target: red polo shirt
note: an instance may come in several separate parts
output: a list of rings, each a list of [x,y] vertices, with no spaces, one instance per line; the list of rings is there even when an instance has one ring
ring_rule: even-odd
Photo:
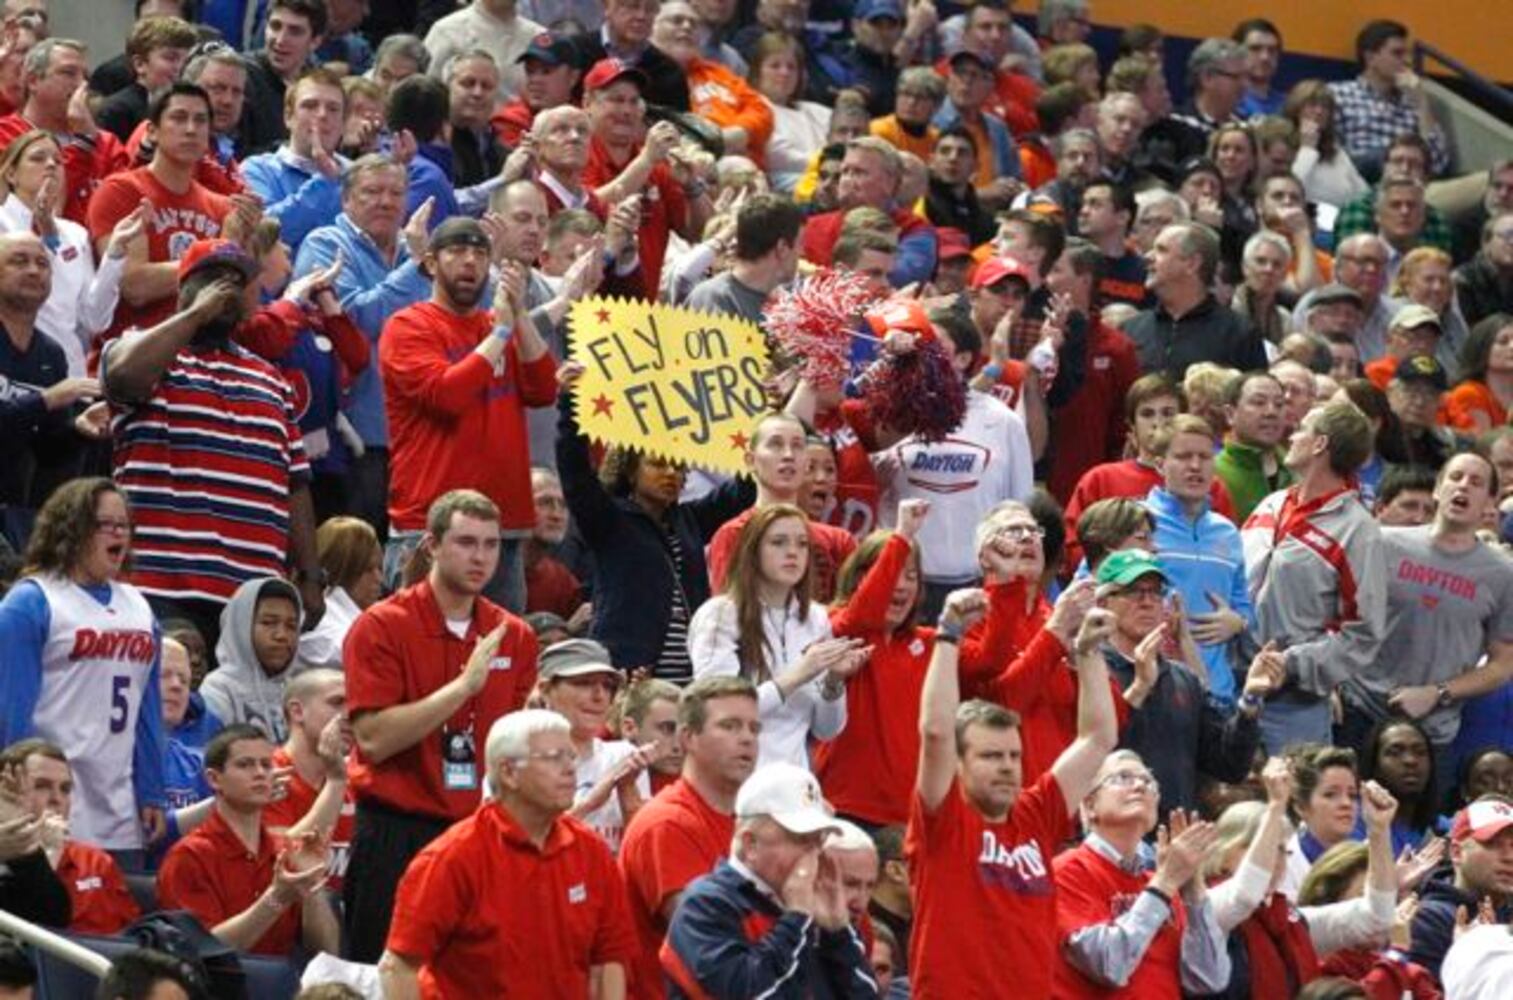
[[[158,874],[158,898],[163,909],[187,909],[209,930],[252,906],[273,881],[280,842],[262,823],[257,852],[250,852],[217,809],[213,808],[209,819],[170,849]],[[250,950],[254,953],[280,957],[288,957],[297,942],[301,923],[301,907],[290,905]]]
[[[94,846],[70,840],[66,841],[56,869],[56,875],[66,888],[72,903],[72,920],[68,930],[77,933],[113,936],[140,916],[140,910],[117,864],[108,853]]]
[[[728,853],[734,832],[734,818],[717,811],[682,777],[662,791],[638,811],[627,826],[619,854],[619,862],[626,886],[629,908],[639,943],[629,995],[646,1000],[665,996],[659,952],[668,926],[660,911],[667,898],[679,894],[690,882],[712,871],[718,861]]]
[[[453,821],[463,819],[478,806],[483,775],[484,740],[496,719],[523,706],[536,681],[537,641],[531,629],[520,619],[480,595],[465,637],[459,639],[448,630],[427,579],[365,610],[353,624],[344,643],[348,707],[351,716],[419,701],[460,674],[476,642],[504,621],[509,621],[482,691],[459,709],[442,728],[379,764],[366,758],[359,746],[354,752],[350,784],[357,802],[371,801],[389,809]],[[473,788],[447,789],[444,780],[443,739],[472,730],[475,760]]]
[[[625,892],[607,844],[584,823],[564,815],[556,820],[543,846],[537,847],[504,807],[490,801],[434,841],[415,856],[399,885],[386,948],[422,965],[420,978],[422,997],[580,997],[588,995],[592,966],[618,963],[628,968],[636,944],[626,909]]]
[[[688,204],[683,189],[665,163],[658,163],[652,170],[641,192],[641,224],[637,236],[641,265],[649,298],[656,299],[670,235],[673,231],[682,229],[688,217]],[[622,172],[639,150],[632,150],[626,161],[617,165],[613,161],[609,150],[596,136],[590,139],[588,160],[584,173],[584,183],[593,189],[608,183]]]
[[[268,827],[286,829],[293,826],[309,813],[320,791],[304,779],[296,770],[292,770],[286,796],[264,809],[264,822]],[[340,814],[330,837],[329,884],[333,891],[340,892],[349,859],[354,822],[355,802],[350,783],[346,789]],[[274,751],[273,762],[276,767],[293,767],[293,760],[282,746]]]

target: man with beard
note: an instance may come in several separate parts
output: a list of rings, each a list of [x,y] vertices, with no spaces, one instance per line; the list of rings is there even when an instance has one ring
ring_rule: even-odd
[[[214,647],[223,606],[243,582],[260,577],[282,577],[292,560],[308,622],[318,618],[324,608],[307,461],[295,418],[293,392],[274,367],[232,341],[234,331],[248,319],[248,288],[259,271],[256,262],[227,239],[192,242],[177,263],[179,310],[153,328],[112,341],[101,354],[100,375],[107,397],[120,415],[115,426],[114,474],[135,513],[133,582],[143,590],[159,616],[188,617]],[[205,449],[202,434],[234,443],[234,448]]]
[[[451,488],[477,488],[499,506],[502,543],[498,566],[487,592],[509,609],[524,609],[523,545],[534,524],[525,408],[549,406],[556,400],[556,362],[526,311],[527,269],[515,261],[502,262],[492,309],[480,308],[494,248],[482,224],[455,216],[434,230],[422,264],[434,280],[431,299],[400,311],[386,323],[379,345],[379,361],[390,425],[390,534],[385,570],[391,580],[420,540],[430,500]]]

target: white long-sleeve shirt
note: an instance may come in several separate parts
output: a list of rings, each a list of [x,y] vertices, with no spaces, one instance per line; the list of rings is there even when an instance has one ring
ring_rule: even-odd
[[[1002,500],[1028,500],[1034,488],[1033,460],[1025,422],[1002,402],[985,393],[968,390],[966,412],[959,427],[940,442],[926,444],[911,436],[873,458],[883,495],[879,504],[881,526],[892,529],[900,500],[923,499],[932,503],[932,512],[919,531],[923,576],[931,582],[968,583],[980,575],[974,536],[978,521]]]
[[[779,761],[809,768],[807,742],[810,735],[821,740],[832,739],[843,730],[846,720],[845,696],[829,701],[822,695],[820,678],[813,679],[784,698],[771,678],[758,684],[758,708],[763,727],[759,744],[759,766]],[[738,653],[739,625],[736,605],[728,595],[719,595],[703,603],[689,624],[688,645],[694,676],[736,676],[742,672]],[[832,635],[829,618],[822,605],[811,602],[807,616],[801,620],[792,602],[784,608],[763,608],[763,625],[770,676],[779,676],[792,666],[809,646]]]
[[[1325,956],[1341,949],[1374,945],[1384,940],[1393,923],[1397,901],[1396,892],[1373,890],[1368,886],[1363,896],[1326,905],[1298,907],[1298,911],[1306,921],[1315,953]],[[1265,901],[1272,876],[1271,870],[1244,861],[1231,879],[1209,890],[1208,894],[1219,926],[1227,934],[1242,923]]]
[[[54,220],[58,236],[57,244],[48,248],[51,265],[52,291],[37,316],[36,327],[56,341],[64,351],[70,378],[86,375],[86,355],[96,335],[110,327],[119,299],[119,289],[126,258],[112,258],[106,255],[97,268],[88,232],[83,226],[61,217]],[[0,206],[0,233],[33,232],[33,212],[14,194],[10,194]]]
[[[1303,184],[1306,198],[1313,202],[1321,202],[1341,208],[1368,191],[1369,186],[1359,173],[1348,153],[1341,148],[1337,150],[1334,157],[1327,160],[1322,158],[1318,149],[1302,146],[1298,150],[1292,165],[1292,174]]]

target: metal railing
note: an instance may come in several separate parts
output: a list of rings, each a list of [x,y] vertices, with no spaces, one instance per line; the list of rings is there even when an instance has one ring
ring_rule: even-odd
[[[111,961],[106,957],[54,932],[34,924],[4,910],[0,910],[0,930],[71,965],[81,968],[98,978],[103,978],[111,966]]]
[[[1443,51],[1420,40],[1415,40],[1413,49],[1412,60],[1415,72],[1424,75],[1426,62],[1430,60],[1452,70],[1460,78],[1458,82],[1478,98],[1488,111],[1499,116],[1506,122],[1513,123],[1513,92],[1479,73]]]

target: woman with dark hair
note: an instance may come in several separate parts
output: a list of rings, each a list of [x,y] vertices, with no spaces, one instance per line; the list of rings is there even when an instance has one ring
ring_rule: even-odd
[[[680,465],[635,449],[609,448],[597,476],[592,467],[589,441],[581,433],[574,414],[575,398],[572,388],[584,369],[572,361],[558,368],[562,390],[559,401],[560,424],[556,450],[557,467],[573,523],[593,557],[593,620],[588,634],[608,647],[616,667],[626,671],[648,667],[653,677],[685,684],[693,676],[687,645],[688,624],[695,610],[710,596],[709,577],[703,552],[719,527],[751,505],[756,494],[750,480],[740,476],[695,501],[680,502],[686,472]]]
[[[1438,802],[1436,758],[1431,741],[1418,723],[1406,718],[1393,718],[1379,721],[1368,733],[1361,750],[1361,780],[1379,782],[1399,803],[1391,830],[1393,855],[1401,855],[1405,849],[1416,849],[1433,834]]]
[[[809,768],[808,743],[811,738],[822,741],[835,738],[846,725],[846,683],[864,663],[868,652],[860,639],[834,638],[826,610],[811,599],[811,567],[808,519],[798,507],[777,502],[757,509],[741,530],[723,594],[711,598],[698,609],[689,625],[688,645],[694,676],[743,676],[756,685],[762,726],[758,766],[779,761]]]
[[[298,656],[301,667],[325,667],[342,670],[342,647],[347,632],[359,614],[382,597],[382,547],[373,528],[365,521],[355,517],[339,516],[327,519],[317,528],[316,543],[326,587],[326,612],[313,629],[300,635]]]
[[[0,746],[35,735],[60,746],[72,764],[75,787],[70,825],[73,837],[113,851],[129,870],[149,844],[164,834],[162,777],[163,725],[159,683],[160,631],[143,594],[119,580],[131,543],[131,516],[123,495],[109,478],[81,478],[62,485],[41,508],[24,558],[23,577],[0,603]]]
[[[1495,794],[1513,797],[1513,754],[1501,747],[1489,746],[1481,749],[1467,757],[1461,766],[1461,777],[1457,789],[1457,799],[1454,805],[1456,811],[1484,795]]]
[[[1298,747],[1287,756],[1292,790],[1287,813],[1298,826],[1288,846],[1287,871],[1278,889],[1294,901],[1311,868],[1329,849],[1353,839],[1358,818],[1359,785],[1355,753],[1348,748],[1320,745]]]
[[[1357,470],[1356,477],[1362,502],[1370,509],[1375,504],[1388,461],[1407,465],[1407,450],[1401,426],[1392,412],[1385,392],[1365,378],[1355,378],[1342,382],[1337,397],[1342,396],[1363,412],[1371,425],[1374,433],[1372,453],[1366,462]]]
[[[1513,314],[1496,313],[1478,321],[1462,348],[1460,360],[1461,381],[1446,394],[1442,405],[1443,422],[1452,429],[1479,434],[1507,424],[1509,411],[1513,404]]]
[[[1298,148],[1291,167],[1292,174],[1303,184],[1306,200],[1342,207],[1368,191],[1369,186],[1359,173],[1349,155],[1339,143],[1336,128],[1336,104],[1334,96],[1324,80],[1310,79],[1297,83],[1289,93],[1283,107],[1283,115],[1295,127],[1298,137]]]
[[[773,130],[767,146],[766,161],[767,174],[774,190],[789,195],[807,169],[811,157],[826,143],[832,111],[828,106],[798,99],[805,91],[805,50],[802,42],[790,35],[770,31],[756,41],[749,64],[748,81],[761,95],[773,114]]]

